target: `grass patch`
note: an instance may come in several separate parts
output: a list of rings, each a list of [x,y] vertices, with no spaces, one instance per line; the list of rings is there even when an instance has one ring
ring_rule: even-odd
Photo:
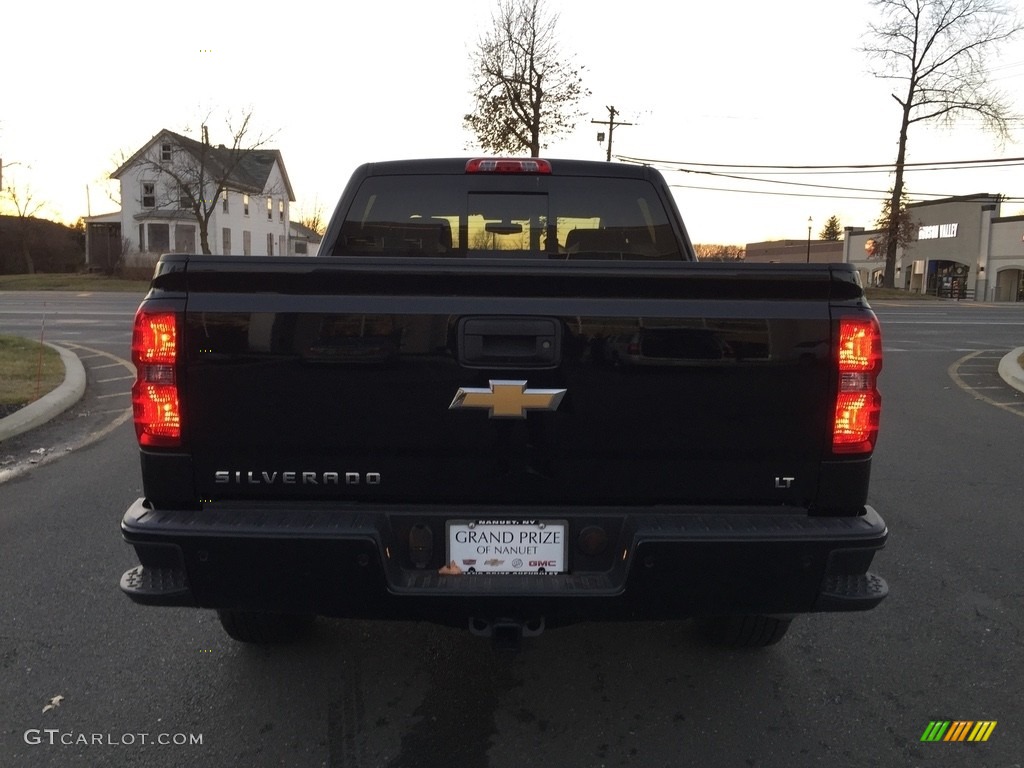
[[[128,279],[95,274],[79,274],[75,273],[57,274],[40,274],[0,275],[0,291],[15,291],[19,290],[32,291],[129,292],[145,293],[148,289],[150,272],[140,279]]]
[[[65,375],[64,367],[59,354],[50,347],[24,338],[9,336],[0,336],[0,406],[10,406],[25,405],[48,393],[62,383]]]

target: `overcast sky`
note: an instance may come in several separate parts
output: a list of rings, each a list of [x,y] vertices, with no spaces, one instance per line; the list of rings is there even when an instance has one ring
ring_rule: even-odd
[[[484,0],[387,0],[329,5],[301,0],[236,3],[183,0],[169,5],[107,0],[73,4],[36,1],[5,4],[3,27],[4,74],[0,83],[0,156],[5,164],[3,184],[29,185],[36,199],[49,201],[43,214],[72,223],[78,216],[116,211],[104,180],[122,154],[132,154],[163,127],[199,138],[199,125],[208,113],[211,143],[229,142],[224,120],[251,108],[257,130],[275,135],[271,145],[281,150],[296,197],[293,219],[321,205],[328,216],[351,171],[363,161],[480,154],[461,122],[471,105],[470,51],[490,20],[492,5]],[[595,138],[610,104],[630,123],[614,131],[614,155],[654,160],[733,164],[840,165],[894,162],[900,113],[891,96],[896,84],[872,78],[867,58],[856,50],[874,14],[868,0],[746,0],[703,3],[656,0],[550,0],[564,50],[582,65],[590,96],[583,105],[585,116],[568,137],[550,144],[545,156],[604,160],[606,150]],[[829,215],[837,215],[844,226],[872,226],[881,194],[760,184],[669,170],[666,175],[695,242],[726,243],[805,237],[810,216],[815,237]],[[921,125],[912,129],[909,160],[923,162],[1024,156],[1024,124],[1018,124],[1014,142],[1001,147],[972,121],[950,131]],[[1004,204],[1003,215],[1024,214],[1024,172],[1018,168],[911,173],[907,182],[912,194],[1000,193],[1023,200]],[[993,76],[1001,88],[1017,95],[1016,112],[1024,113],[1024,39],[1019,39],[993,62]],[[786,176],[791,181],[883,191],[892,183],[885,174]],[[800,193],[804,197],[724,191],[739,189]]]

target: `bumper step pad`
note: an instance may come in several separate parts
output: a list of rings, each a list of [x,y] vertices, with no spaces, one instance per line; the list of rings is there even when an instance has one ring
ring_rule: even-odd
[[[862,574],[847,574],[829,575],[824,579],[816,610],[868,610],[879,604],[888,595],[888,585],[882,577],[870,572]]]
[[[148,605],[178,606],[189,606],[195,604],[190,591],[184,570],[178,568],[145,566],[139,565],[125,572],[120,581],[120,588],[135,602]]]

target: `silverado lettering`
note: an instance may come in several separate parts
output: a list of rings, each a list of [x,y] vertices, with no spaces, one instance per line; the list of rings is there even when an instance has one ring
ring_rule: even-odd
[[[221,470],[214,473],[214,482],[219,485],[233,483],[255,485],[263,484],[268,485],[279,484],[292,485],[296,484],[309,485],[358,485],[364,482],[368,485],[381,485],[381,473],[335,472],[289,471],[233,471]]]
[[[143,494],[124,514],[120,529],[141,563],[121,576],[121,589],[139,604],[212,608],[231,637],[249,643],[297,638],[317,615],[356,619],[426,619],[505,639],[575,621],[696,619],[712,641],[735,646],[764,646],[778,641],[799,613],[868,610],[886,598],[887,585],[869,569],[888,538],[886,523],[867,500],[880,414],[881,331],[852,265],[699,263],[666,180],[653,167],[556,159],[476,158],[372,162],[357,169],[342,194],[315,257],[165,254],[135,318],[133,410],[141,457]]]

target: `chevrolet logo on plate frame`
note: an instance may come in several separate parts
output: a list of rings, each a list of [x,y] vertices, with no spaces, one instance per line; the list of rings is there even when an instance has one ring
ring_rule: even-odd
[[[469,409],[467,408],[487,409],[489,418],[525,419],[529,410],[556,411],[567,389],[527,389],[527,381],[519,380],[489,380],[489,388],[459,388],[448,410]]]

